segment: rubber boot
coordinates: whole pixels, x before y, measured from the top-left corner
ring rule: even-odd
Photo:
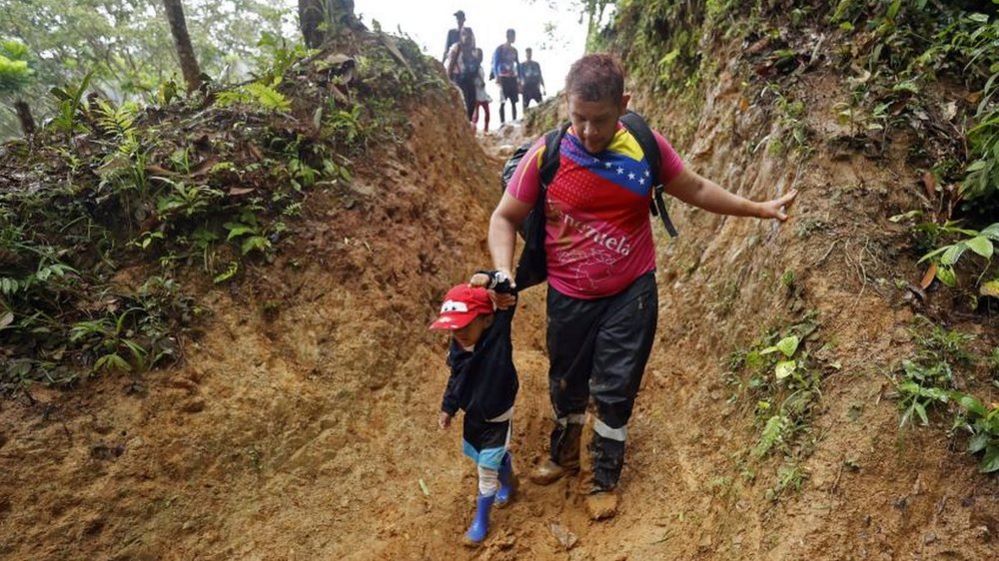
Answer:
[[[498,508],[503,508],[511,501],[516,491],[516,476],[513,471],[512,462],[512,455],[508,452],[504,457],[498,473],[499,487],[495,496],[495,506]]]
[[[478,495],[477,500],[477,509],[472,523],[466,532],[464,538],[465,545],[476,546],[483,542],[488,532],[490,510],[494,503],[496,495],[487,495],[489,496]]]

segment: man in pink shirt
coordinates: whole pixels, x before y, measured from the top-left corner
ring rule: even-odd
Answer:
[[[754,202],[731,193],[686,168],[668,141],[656,132],[660,166],[655,174],[634,135],[618,121],[626,113],[629,96],[624,94],[624,72],[619,62],[608,54],[594,54],[576,61],[568,74],[565,88],[571,127],[561,140],[558,170],[545,190],[545,249],[549,287],[547,299],[550,396],[556,421],[551,436],[550,457],[532,473],[531,480],[546,485],[578,470],[580,436],[588,400],[595,402],[594,438],[591,447],[594,471],[586,506],[593,520],[615,516],[618,498],[615,492],[623,466],[627,426],[653,342],[657,325],[658,299],[655,277],[655,253],[649,210],[656,175],[669,195],[714,213],[786,220],[783,207],[794,199],[796,191],[766,202]],[[544,137],[537,141],[520,163],[490,221],[488,241],[495,268],[513,278],[512,270],[516,228],[526,219],[542,191],[539,169],[545,147]],[[512,304],[512,295],[495,295],[500,307]]]

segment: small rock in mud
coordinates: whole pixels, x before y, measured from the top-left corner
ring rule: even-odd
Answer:
[[[197,413],[203,411],[205,408],[205,400],[201,398],[196,398],[186,402],[181,408],[181,411],[188,413]]]
[[[613,561],[627,561],[628,559],[628,554],[624,553],[620,553],[615,558],[614,556]]]
[[[91,457],[100,460],[109,460],[119,457],[124,453],[125,449],[124,444],[110,445],[102,442],[91,445],[90,452]]]
[[[935,533],[931,532],[929,532],[924,535],[924,540],[923,538],[924,543],[928,545],[933,543],[937,541],[937,537]]]
[[[549,529],[552,534],[558,541],[566,551],[571,550],[578,542],[578,537],[567,528],[558,522],[553,522],[549,524]]]
[[[80,537],[86,537],[93,536],[99,533],[103,530],[105,523],[103,517],[100,516],[96,516],[85,522],[81,530]]]

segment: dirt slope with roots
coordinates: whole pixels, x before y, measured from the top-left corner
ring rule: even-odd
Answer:
[[[887,186],[916,181],[901,149],[881,162],[819,153],[803,166],[746,147],[769,132],[771,120],[761,108],[742,109],[745,92],[734,72],[723,72],[696,125],[695,143],[683,150],[689,165],[745,196],[766,199],[796,186],[802,193],[786,226],[716,216],[676,205],[673,214],[682,238],[659,242],[661,310],[658,339],[631,424],[621,515],[597,524],[586,519],[575,479],[543,488],[524,483],[516,503],[493,514],[494,528],[483,549],[465,551],[459,542],[473,509],[475,472],[460,452],[460,429],[440,433],[434,424],[445,377],[443,338],[426,330],[443,290],[488,263],[484,237],[500,162],[479,150],[454,101],[412,108],[413,135],[404,146],[386,148],[358,172],[351,201],[317,194],[309,203],[300,246],[232,290],[204,296],[215,314],[203,337],[186,345],[186,366],[145,376],[143,392],[122,378],[105,377],[71,393],[36,391],[37,403],[4,402],[0,411],[0,558],[15,560],[609,559],[842,560],[954,559],[980,561],[995,557],[999,519],[997,480],[976,474],[974,458],[955,452],[940,430],[897,431],[898,415],[884,372],[912,350],[907,329],[914,312],[877,278],[891,278],[887,265],[901,258],[885,218],[911,196]],[[764,494],[776,482],[777,460],[745,465],[748,450],[754,445],[753,404],[731,400],[724,379],[726,357],[771,327],[799,318],[806,310],[817,310],[820,340],[836,342],[826,359],[842,366],[826,378],[812,424],[814,449],[801,466],[808,477],[800,491],[771,502]],[[542,457],[549,425],[541,289],[525,293],[515,324],[516,359],[522,378],[512,441],[518,469],[527,469]],[[807,79],[809,125],[821,135],[835,136],[832,106],[838,85],[829,76],[816,73]],[[668,133],[675,117],[640,95],[637,103]],[[579,538],[569,551],[552,535],[553,524]],[[796,272],[793,290],[779,280],[788,269]]]

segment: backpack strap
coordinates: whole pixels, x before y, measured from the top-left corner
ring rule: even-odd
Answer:
[[[539,194],[534,206],[523,224],[524,247],[517,265],[515,276],[515,282],[518,291],[543,282],[547,277],[547,257],[545,253],[545,213],[547,188],[555,176],[560,164],[560,144],[570,124],[566,123],[558,128],[550,131],[545,135],[545,151],[542,155],[540,169]]]
[[[560,145],[570,125],[568,121],[559,127],[548,132],[545,136],[545,151],[542,155],[542,161],[540,169],[540,178],[542,191],[546,190],[548,186],[554,178],[558,170],[560,163]]]
[[[678,233],[669,217],[663,196],[664,188],[658,174],[661,166],[661,153],[653,132],[643,117],[633,111],[629,111],[619,119],[625,127],[629,130],[638,142],[651,169],[653,182],[653,200],[650,204],[650,210],[653,215],[660,217],[666,230],[671,237],[677,237]]]

